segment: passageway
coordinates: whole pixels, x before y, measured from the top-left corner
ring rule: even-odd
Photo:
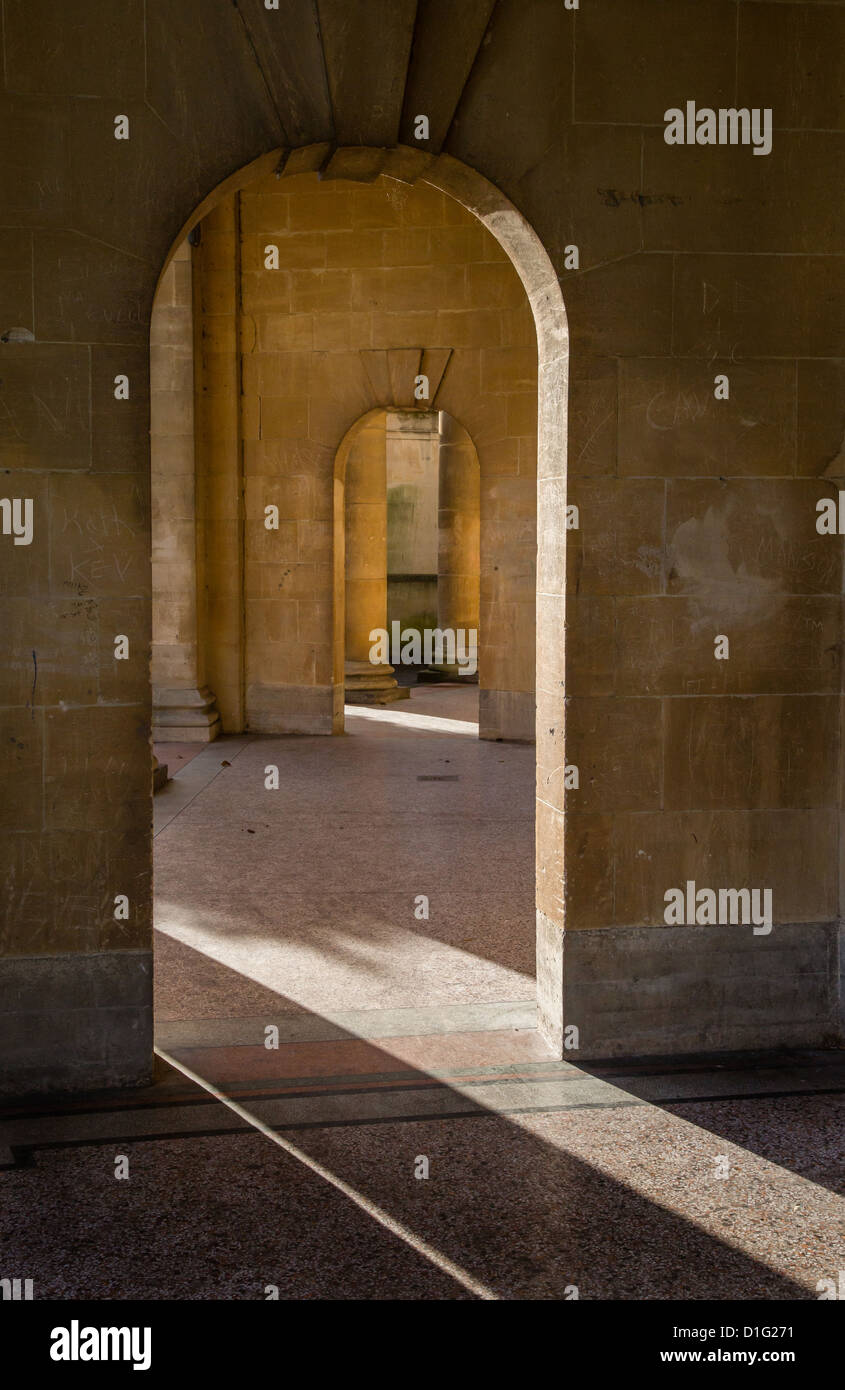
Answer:
[[[346,735],[333,738],[232,736],[216,741],[191,759],[156,799],[157,1019],[161,1021],[272,1016],[297,1011],[388,1010],[534,1002],[533,850],[533,748],[527,744],[480,741],[477,736],[477,686],[415,687],[412,699],[382,708],[346,707]],[[265,788],[266,768],[278,766],[278,789]]]

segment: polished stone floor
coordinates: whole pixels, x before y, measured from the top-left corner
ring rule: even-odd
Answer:
[[[263,1299],[272,1288],[284,1299],[505,1299],[810,1300],[845,1264],[845,1053],[807,1052],[576,1065],[551,1058],[537,1032],[533,991],[532,829],[533,753],[520,745],[477,742],[473,689],[418,691],[398,709],[350,711],[344,739],[226,739],[188,760],[156,802],[157,966],[157,1077],[147,1089],[17,1105],[0,1112],[0,1274],[35,1280],[35,1298]],[[129,1179],[114,1179],[116,1155],[129,1158]],[[269,765],[279,767],[279,790],[263,787]],[[418,895],[429,898],[428,919],[413,915]]]

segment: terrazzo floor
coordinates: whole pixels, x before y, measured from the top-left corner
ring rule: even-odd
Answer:
[[[0,1274],[34,1280],[37,1299],[231,1299],[346,1300],[594,1300],[810,1300],[845,1264],[843,1125],[845,1054],[804,1052],[575,1066],[550,1057],[537,1031],[532,974],[532,750],[513,744],[482,744],[473,736],[475,690],[434,687],[387,711],[350,711],[345,739],[229,739],[193,757],[157,799],[157,1074],[153,1085],[134,1091],[25,1103],[0,1111]],[[265,767],[279,766],[280,790],[264,790]],[[429,919],[413,916],[418,894],[429,897]],[[128,1158],[128,1179],[115,1180],[116,1156]]]
[[[529,1066],[494,1095],[501,1072],[466,1098],[480,1072],[438,1078],[445,1101],[433,1115],[412,1091],[435,1079],[419,1069],[394,1077],[388,1101],[403,1092],[404,1119],[362,1106],[374,1078],[359,1072],[350,1086],[346,1119],[338,1102],[338,1077],[311,1078],[307,1104],[330,1088],[329,1110],[313,1119],[278,1110],[281,1081],[225,1083],[234,1111],[169,1067],[162,1067],[159,1082],[127,1108],[126,1097],[90,1097],[73,1109],[21,1113],[0,1123],[0,1140],[15,1129],[12,1165],[0,1170],[0,1246],[4,1270],[34,1280],[37,1299],[264,1299],[269,1285],[284,1299],[568,1299],[576,1287],[580,1300],[813,1300],[820,1280],[836,1277],[844,1256],[842,1199],[830,1189],[841,1182],[842,1096],[811,1094],[683,1106],[683,1115],[633,1098],[623,1086],[573,1079],[569,1101],[560,1089],[546,1098]],[[128,1180],[115,1181],[116,1156],[128,1157]],[[744,1110],[740,1144],[728,1137]]]

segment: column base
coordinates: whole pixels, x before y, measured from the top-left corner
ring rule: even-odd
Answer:
[[[758,1051],[794,1047],[837,1048],[844,1042],[840,1000],[838,923],[774,924],[769,935],[755,937],[750,926],[608,927],[566,932],[538,910],[537,935],[538,1028],[556,1055],[574,1063],[618,1057],[680,1056],[721,1051]]]
[[[479,693],[479,737],[483,739],[534,742],[535,738],[536,704],[534,693],[506,691],[482,688]]]
[[[331,735],[335,726],[335,691],[333,686],[282,686],[256,683],[247,687],[245,694],[245,731],[252,733],[276,734]]]
[[[8,1098],[56,1092],[68,1092],[150,1084],[153,1064],[152,952],[146,949],[85,954],[0,959],[0,993],[5,1005],[0,1020],[0,1096]]]
[[[369,662],[347,661],[344,668],[344,697],[347,704],[382,705],[409,698],[410,690],[406,687],[399,686],[393,673],[394,669],[391,665],[375,665]]]
[[[213,692],[207,686],[200,688],[185,688],[153,687],[153,741],[158,742],[211,742],[223,731]]]

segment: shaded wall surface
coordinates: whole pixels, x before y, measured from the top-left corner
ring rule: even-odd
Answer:
[[[841,167],[843,6],[712,0],[595,0],[571,12],[557,0],[420,0],[291,0],[275,13],[256,0],[124,0],[5,0],[0,108],[0,334],[23,327],[35,340],[0,342],[0,457],[7,496],[32,499],[35,537],[27,547],[0,536],[5,662],[0,710],[5,781],[0,972],[2,1084],[7,1089],[140,1081],[150,1070],[150,678],[149,323],[154,290],[166,257],[203,201],[260,156],[262,176],[299,169],[297,150],[317,147],[324,169],[353,181],[386,174],[471,189],[464,165],[505,194],[538,234],[563,291],[569,326],[569,440],[540,437],[538,555],[538,890],[541,1004],[546,1032],[560,1044],[564,1021],[578,1027],[582,1055],[825,1041],[835,1032],[840,908],[841,542],[814,530],[816,499],[836,493],[843,448],[841,216],[833,171]],[[724,926],[665,926],[664,891],[690,879],[702,886],[771,887],[775,925],[766,937]],[[773,109],[773,150],[665,144],[663,111],[688,102]],[[239,430],[235,311],[221,286],[219,371],[231,394],[219,429]],[[580,510],[580,529],[563,533],[567,491]],[[556,388],[561,366],[540,360],[541,389]],[[230,483],[220,474],[220,526],[229,526]],[[130,660],[114,660],[114,634],[129,636]],[[430,139],[414,141],[414,117],[429,114]],[[130,376],[130,399],[115,401],[114,377]],[[730,376],[730,399],[714,399],[717,373]],[[129,920],[114,919],[115,895],[130,898]],[[714,659],[716,636],[730,637],[730,660]],[[238,567],[239,528],[231,526],[231,572]],[[579,766],[579,789],[565,788],[565,766]],[[115,117],[128,117],[129,140],[115,140]],[[499,217],[495,196],[476,199]]]

